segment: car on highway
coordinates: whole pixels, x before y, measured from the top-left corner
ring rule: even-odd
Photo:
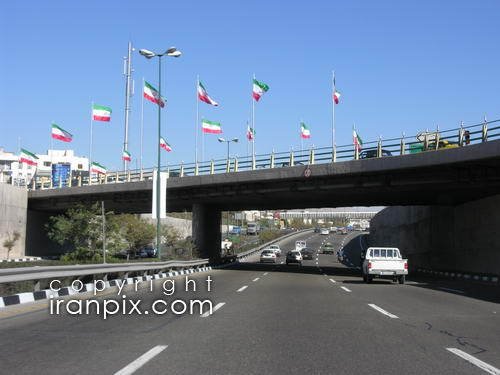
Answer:
[[[321,232],[321,228],[319,227],[315,227],[314,229],[314,233],[320,233]]]
[[[330,228],[330,232],[332,233],[336,233],[338,229],[336,226],[331,226]]]
[[[340,230],[340,234],[345,235],[349,234],[348,233],[348,232],[347,228],[341,228]]]
[[[300,240],[295,242],[295,249],[296,251],[300,251],[303,248],[307,247],[307,245],[306,241]]]
[[[307,248],[303,248],[300,252],[303,260],[313,260],[313,253],[314,255],[313,249],[305,247]]]
[[[332,243],[328,242],[326,242],[322,247],[322,254],[334,254],[334,247]]]
[[[301,252],[296,250],[291,250],[293,251],[289,251],[286,256],[286,265],[293,264],[295,264],[302,265],[302,260],[303,260]]]
[[[282,253],[280,246],[276,244],[272,245],[271,245],[266,249],[274,251],[277,257],[280,257]]]
[[[260,262],[263,263],[275,263],[276,261],[276,255],[274,251],[272,250],[267,249],[263,251],[262,252],[260,256]]]
[[[359,155],[359,159],[366,159],[373,158],[377,157],[377,149],[369,149],[362,151]],[[381,152],[381,156],[383,157],[388,156],[392,156],[392,155],[391,151],[384,149],[382,149]]]
[[[374,277],[385,278],[389,278],[402,284],[405,284],[405,278],[408,273],[408,260],[402,258],[401,254],[398,248],[374,247],[370,247],[363,253],[361,255],[363,261],[361,269],[364,282],[371,283]]]
[[[328,228],[322,228],[320,234],[323,235],[329,235],[329,233],[330,233]]]

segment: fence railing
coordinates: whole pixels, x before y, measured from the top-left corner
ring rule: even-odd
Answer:
[[[334,163],[353,160],[403,155],[461,147],[486,142],[492,139],[500,139],[500,119],[452,129],[421,132],[415,136],[402,136],[398,138],[380,139],[375,141],[365,142],[360,151],[353,145],[313,148],[298,151],[276,152],[252,156],[213,160],[197,163],[183,163],[160,168],[162,172],[167,172],[169,177],[180,177],[216,174],[304,165]],[[27,187],[32,190],[60,188],[79,186],[143,181],[152,180],[154,167],[146,169],[110,172],[105,174],[83,176],[68,178],[59,178],[56,182],[50,177],[35,176]]]

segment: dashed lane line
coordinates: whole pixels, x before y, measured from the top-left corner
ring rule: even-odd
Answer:
[[[115,375],[127,375],[132,374],[149,361],[154,357],[159,354],[169,346],[167,345],[159,345],[154,347],[129,364],[114,374]]]
[[[237,292],[241,292],[245,290],[248,286],[247,287],[246,285],[242,287],[237,290]]]
[[[268,272],[266,272],[262,275],[264,276],[268,275]]]
[[[341,286],[341,290],[342,289],[347,292],[353,292],[351,290],[344,286]]]
[[[482,361],[471,355],[456,348],[447,348],[445,349],[456,355],[460,357],[470,363],[478,367],[484,371],[490,374],[495,375],[500,375],[500,369],[496,368],[493,366],[487,363]]]
[[[212,312],[208,311],[202,314],[201,317],[204,318],[208,317],[223,306],[225,305],[225,302],[220,302],[222,303],[218,303],[214,308],[213,306]]]
[[[251,281],[255,282],[259,280],[261,278],[258,277],[256,278]]]
[[[398,319],[398,316],[395,315],[389,312],[374,304],[369,304],[367,305],[374,309],[387,316],[394,319]]]
[[[337,282],[333,279],[329,279],[332,283],[336,283]]]

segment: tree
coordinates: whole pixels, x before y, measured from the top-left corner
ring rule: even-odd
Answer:
[[[49,222],[46,226],[48,237],[52,240],[62,246],[67,245],[71,246],[73,250],[64,258],[67,260],[98,260],[102,256],[97,251],[99,243],[102,243],[102,226],[99,205],[95,204],[89,207],[80,204],[70,209],[64,214],[50,217]]]
[[[122,238],[129,250],[136,252],[140,250],[143,247],[152,243],[156,233],[154,225],[141,218],[137,215],[129,214],[122,214],[120,215],[115,215],[112,220],[114,227],[118,229],[119,237]]]
[[[7,250],[7,259],[9,259],[10,255],[10,253],[18,240],[20,237],[20,233],[16,231],[15,230],[12,234],[8,233],[7,234],[8,239],[4,240],[3,245]]]

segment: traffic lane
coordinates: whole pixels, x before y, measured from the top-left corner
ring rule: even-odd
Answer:
[[[116,364],[126,365],[130,358],[135,358],[140,350],[148,348],[151,342],[161,344],[161,340],[150,342],[150,334],[159,330],[169,330],[183,320],[191,321],[201,317],[188,315],[176,316],[170,313],[160,316],[152,314],[148,315],[115,315],[105,320],[101,317],[94,315],[70,316],[66,314],[59,316],[50,316],[46,310],[0,321],[0,334],[4,337],[9,337],[9,341],[3,341],[0,345],[0,360],[2,364],[2,371],[9,373],[29,373],[66,374],[69,368],[75,368],[74,373],[114,373]],[[190,293],[177,293],[171,297],[162,296],[159,289],[153,294],[141,289],[138,293],[127,292],[129,298],[142,299],[147,307],[155,298],[167,298],[171,301],[177,298],[191,299],[195,297],[201,300],[208,298],[212,300],[214,305],[237,293],[236,287],[250,284],[261,272],[247,271],[213,271],[212,275],[214,288],[212,292],[200,291],[194,296]],[[192,274],[194,280],[203,281],[207,274]],[[63,354],[54,362],[54,353]],[[69,351],[72,355],[63,355]],[[31,359],[25,362],[26,357]]]
[[[171,341],[167,352],[150,363],[137,373],[146,374],[161,373],[162,369],[168,368],[171,373],[178,374],[199,372],[213,374],[309,373],[326,374],[368,374],[379,373],[392,374],[409,373],[472,374],[471,368],[455,358],[424,335],[409,338],[410,331],[405,325],[396,323],[364,305],[360,305],[353,297],[321,275],[304,273],[271,272],[259,282],[233,298],[220,310],[210,317],[210,324],[198,327],[199,339],[193,342],[185,337],[179,341]]]

